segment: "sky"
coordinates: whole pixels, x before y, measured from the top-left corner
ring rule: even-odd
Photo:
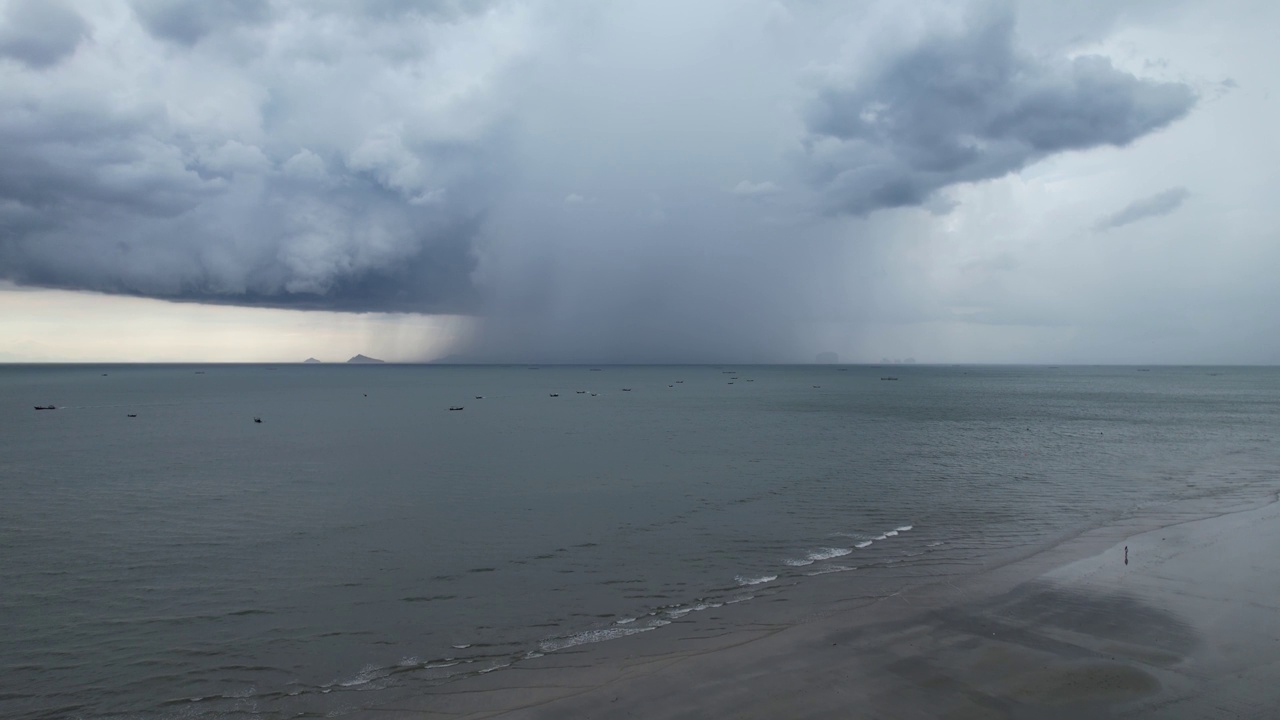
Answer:
[[[827,351],[850,363],[901,357],[936,363],[1280,363],[1280,202],[1280,97],[1273,93],[1280,5],[1264,1],[732,0],[618,2],[587,0],[0,0],[0,361],[340,361],[359,353],[401,362],[808,362]]]

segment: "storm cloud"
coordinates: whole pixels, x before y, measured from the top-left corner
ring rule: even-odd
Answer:
[[[1095,224],[1094,229],[1099,232],[1131,224],[1147,218],[1163,216],[1171,213],[1178,209],[1191,194],[1185,187],[1174,187],[1151,196],[1136,200],[1117,212],[1100,220]]]
[[[20,283],[207,302],[366,310],[461,311],[473,308],[471,241],[493,194],[488,162],[496,117],[487,104],[499,75],[520,48],[484,46],[495,25],[519,24],[511,14],[420,16],[410,24],[380,21],[386,3],[373,4],[376,17],[306,11],[302,6],[138,0],[130,9],[135,21],[104,28],[76,61],[44,67],[70,52],[73,22],[43,18],[41,28],[56,27],[46,53],[24,50],[25,67],[0,67],[6,89],[0,104],[0,275]],[[5,37],[27,33],[31,3],[20,2],[7,7]],[[463,67],[453,55],[474,54]],[[334,33],[335,22],[351,31]]]
[[[813,357],[816,350],[848,350],[874,322],[993,316],[987,300],[1004,297],[1006,268],[956,292],[971,308],[916,291],[918,240],[949,216],[948,233],[967,222],[963,205],[985,182],[1031,174],[1055,160],[1104,148],[1123,156],[1196,112],[1204,87],[1169,61],[1107,43],[1165,10],[1163,3],[1100,4],[1097,14],[1015,2],[927,3],[741,0],[601,4],[584,0],[200,2],[194,0],[0,1],[0,279],[27,285],[212,304],[468,315],[476,321],[459,358],[522,361],[766,361]],[[1167,192],[1134,204],[1097,225],[1111,227],[1175,209],[1185,198]],[[991,251],[1027,267],[1019,247]]]
[[[55,64],[71,54],[88,33],[89,26],[64,0],[13,0],[4,10],[3,25],[0,25],[0,56],[15,60],[33,69],[42,69]]]
[[[1124,146],[1184,116],[1196,102],[1194,92],[1184,84],[1143,80],[1115,68],[1108,58],[1092,55],[1041,58],[1019,50],[1015,44],[1016,17],[1011,6],[993,5],[978,7],[957,23],[926,34],[912,46],[878,59],[851,81],[836,81],[821,89],[808,118],[805,145],[815,181],[833,211],[862,214],[885,208],[922,205],[947,186],[996,178],[1019,170],[1051,154],[1106,145]]]

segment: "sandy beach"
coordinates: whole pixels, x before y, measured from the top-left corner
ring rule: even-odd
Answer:
[[[1144,530],[1123,526],[1096,529],[1029,558],[959,580],[911,586],[878,601],[850,600],[818,619],[790,626],[745,625],[728,632],[687,631],[676,643],[653,634],[575,648],[436,689],[416,707],[385,708],[387,716],[439,718],[987,718],[1269,718],[1280,700],[1280,503],[1217,515]]]

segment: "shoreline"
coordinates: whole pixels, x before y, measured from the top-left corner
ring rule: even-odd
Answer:
[[[958,578],[907,584],[884,597],[840,600],[808,621],[784,625],[740,621],[728,630],[691,625],[677,637],[647,633],[563,651],[432,689],[400,707],[368,708],[370,716],[431,718],[694,717],[790,718],[863,717],[1039,718],[1100,717],[1261,717],[1280,702],[1280,626],[1280,557],[1271,551],[1280,547],[1280,501],[1270,492],[1268,501],[1208,514],[1168,508],[1163,515],[1130,518],[1086,531],[1035,554]]]

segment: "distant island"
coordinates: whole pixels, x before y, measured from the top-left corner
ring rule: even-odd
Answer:
[[[304,360],[304,364],[318,364],[323,362],[313,357],[310,357]]]
[[[362,354],[358,354],[350,359],[346,363],[382,363],[385,361],[378,359],[369,357]]]

